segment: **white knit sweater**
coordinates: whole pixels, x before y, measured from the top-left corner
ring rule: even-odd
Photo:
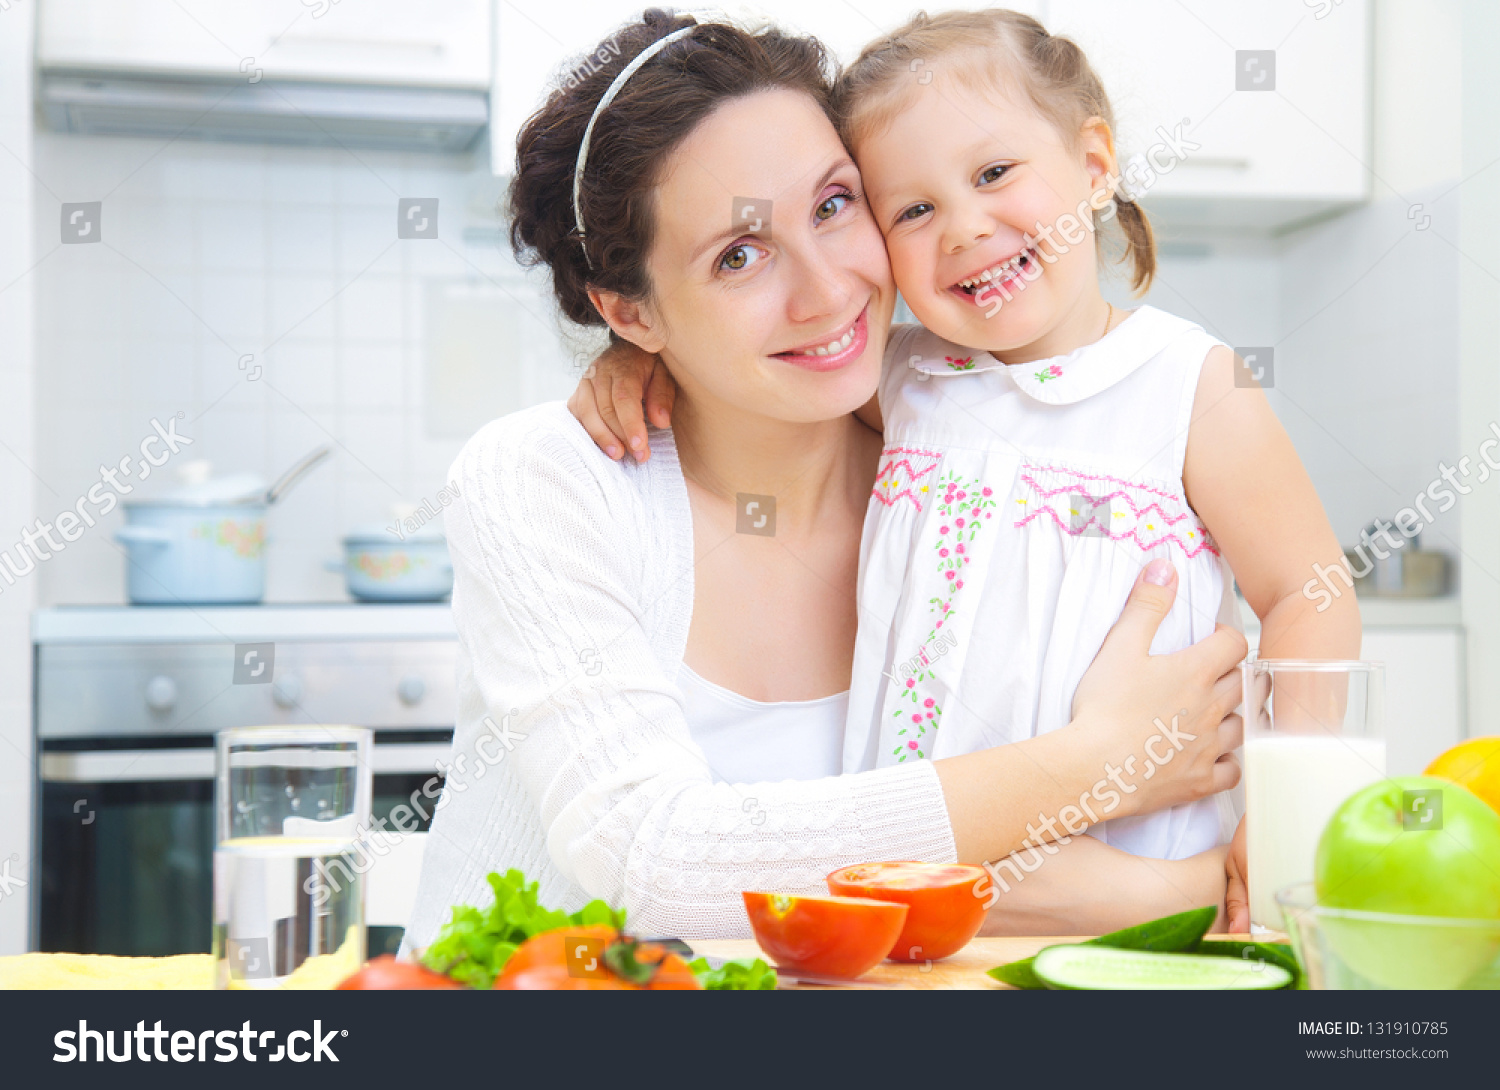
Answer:
[[[826,892],[825,875],[843,864],[892,859],[955,861],[956,852],[939,782],[929,761],[811,781],[716,785],[686,720],[676,678],[684,653],[694,599],[693,538],[688,494],[670,431],[652,431],[649,463],[620,465],[605,457],[561,403],[548,403],[492,422],[468,443],[451,472],[462,499],[447,511],[446,528],[455,571],[453,609],[459,635],[458,712],[448,784],[432,826],[406,945],[420,947],[431,940],[455,904],[490,904],[486,873],[516,867],[540,882],[541,903],[573,911],[594,897],[625,908],[635,933],[697,937],[748,936],[740,890]]]

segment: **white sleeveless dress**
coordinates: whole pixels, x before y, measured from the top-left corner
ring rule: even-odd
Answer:
[[[1183,494],[1182,470],[1194,395],[1205,356],[1218,341],[1190,322],[1143,305],[1099,341],[1062,357],[1013,366],[942,340],[917,325],[894,329],[879,396],[885,423],[885,446],[864,529],[859,584],[859,625],[843,759],[845,772],[962,754],[1043,734],[1069,723],[1075,690],[1117,618],[1142,567],[1153,557],[1167,557],[1179,571],[1179,593],[1151,648],[1157,654],[1180,650],[1212,634],[1217,621],[1238,625],[1227,566]],[[1220,804],[1207,799],[1152,814],[1104,821],[1089,831],[1099,839],[1137,855],[1175,860],[1213,847],[1222,837]],[[1146,753],[1122,754],[1083,807],[1101,819],[1117,807],[1121,790],[1133,790],[1176,752],[1168,737]],[[1062,821],[1084,823],[1065,809]]]

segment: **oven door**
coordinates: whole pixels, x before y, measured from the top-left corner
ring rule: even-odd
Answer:
[[[193,737],[69,739],[42,743],[39,799],[41,880],[36,886],[34,950],[134,956],[160,956],[211,951],[214,747],[211,734]],[[376,732],[372,817],[389,821],[392,809],[404,804],[403,827],[417,826],[372,868],[365,881],[369,954],[396,950],[414,892],[433,801],[443,781],[435,764],[448,758],[450,731]]]

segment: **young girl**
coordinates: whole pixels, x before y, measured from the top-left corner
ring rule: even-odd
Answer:
[[[878,396],[860,415],[886,435],[862,543],[857,640],[844,752],[845,771],[950,756],[1051,731],[1070,721],[1074,693],[1146,561],[1166,557],[1182,575],[1178,596],[1152,647],[1157,654],[1180,650],[1235,619],[1230,569],[1262,623],[1262,658],[1355,658],[1359,649],[1359,617],[1352,595],[1321,611],[1301,591],[1316,563],[1338,563],[1342,554],[1311,483],[1268,404],[1229,348],[1192,323],[1148,306],[1118,311],[1101,294],[1099,231],[1116,221],[1137,293],[1149,286],[1155,270],[1154,239],[1143,211],[1120,191],[1112,107],[1078,46],[1022,14],[996,9],[918,17],[867,48],[841,78],[836,94],[844,135],[864,177],[864,199],[885,236],[897,286],[921,324],[893,331]],[[1210,848],[1222,839],[1221,808],[1211,799],[1159,813],[1093,825],[1092,835],[1138,855],[1176,860]],[[1132,790],[1185,741],[1163,722],[1161,745],[1099,770],[1111,784],[1080,805],[1107,817],[1111,792]]]

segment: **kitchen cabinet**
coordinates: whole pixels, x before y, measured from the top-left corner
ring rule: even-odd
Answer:
[[[208,77],[250,81],[259,70],[270,79],[484,90],[490,85],[491,0],[427,0],[419,6],[395,0],[272,0],[195,0],[187,6],[174,0],[48,0],[39,9],[38,64],[45,70],[129,75],[170,74],[176,77]]]
[[[1367,199],[1370,189],[1370,9],[1365,0],[1262,0],[1254,4],[1222,0],[1050,0],[1046,16],[1050,30],[1077,40],[1099,73],[1116,109],[1122,158],[1155,156],[1137,168],[1146,190],[1143,205],[1171,226],[1273,230]],[[1179,151],[1169,146],[1180,129]]]

